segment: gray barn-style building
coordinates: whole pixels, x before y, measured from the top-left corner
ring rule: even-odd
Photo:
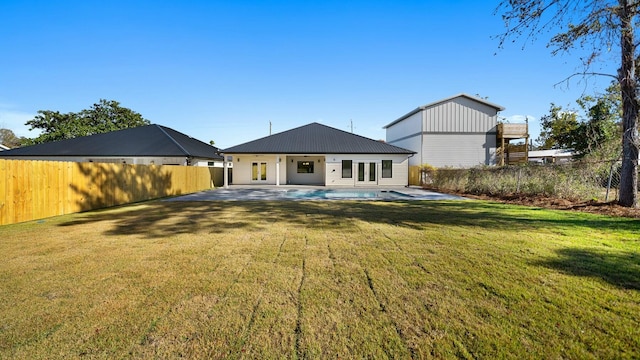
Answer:
[[[499,145],[497,137],[498,113],[506,108],[477,97],[463,93],[421,106],[385,126],[387,143],[414,151],[418,154],[409,159],[409,166],[416,166],[427,164],[437,167],[448,167],[463,168],[481,165],[496,165],[499,161],[497,154]]]

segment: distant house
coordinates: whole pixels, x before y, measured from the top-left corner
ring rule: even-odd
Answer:
[[[2,144],[0,144],[0,151],[10,150],[10,148]]]
[[[225,149],[224,156],[233,163],[232,184],[261,184],[276,185],[287,184],[341,186],[408,186],[408,162],[410,157],[414,155],[413,151],[357,135],[317,123],[303,126]]]
[[[222,167],[222,156],[218,154],[219,149],[215,147],[164,126],[153,124],[144,126],[64,140],[17,148],[0,152],[0,158],[9,159],[87,162],[137,164],[209,166]]]
[[[386,141],[391,144],[415,151],[417,155],[409,159],[410,166],[416,166],[427,164],[437,167],[454,167],[458,168],[471,167],[479,165],[494,165],[498,163],[498,149],[500,145],[497,138],[498,113],[504,110],[504,107],[474,96],[463,94],[453,96],[421,106],[413,110],[385,126],[386,132]]]
[[[533,163],[547,164],[554,163],[563,163],[571,161],[576,155],[575,151],[568,149],[552,149],[548,150],[532,150],[528,152],[528,162]]]

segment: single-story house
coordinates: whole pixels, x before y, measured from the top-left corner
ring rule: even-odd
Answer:
[[[232,183],[236,185],[260,184],[269,185],[294,184],[299,185],[350,186],[408,186],[408,160],[416,152],[317,123],[313,123],[303,126],[252,141],[223,150],[226,160],[232,162],[233,168]],[[228,174],[225,178],[225,186],[229,185]]]
[[[494,165],[498,162],[496,149],[500,146],[497,137],[498,113],[506,108],[481,98],[462,93],[418,107],[385,126],[387,143],[415,151],[417,155],[409,159],[411,167],[427,164],[437,167],[451,167],[462,168],[480,165]]]
[[[111,163],[154,165],[170,165],[223,167],[222,162],[223,158],[219,153],[219,149],[210,145],[167,127],[153,124],[150,125],[81,137],[17,148],[0,152],[0,158],[22,160],[36,160]]]

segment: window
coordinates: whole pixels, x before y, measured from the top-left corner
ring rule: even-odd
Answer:
[[[342,160],[342,178],[352,178],[352,160]]]
[[[297,173],[314,173],[314,162],[312,161],[298,161],[297,164]]]
[[[392,160],[382,160],[382,178],[392,178]]]
[[[365,177],[365,163],[360,162],[359,164],[358,162],[358,181],[364,181]]]
[[[369,181],[376,181],[376,163],[372,163],[369,163]]]

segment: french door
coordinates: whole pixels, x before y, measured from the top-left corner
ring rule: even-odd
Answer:
[[[358,166],[357,175],[357,180],[358,184],[377,184],[376,162],[359,162],[357,166]]]
[[[265,162],[252,162],[251,171],[252,181],[257,182],[262,182],[267,181],[267,163]]]

